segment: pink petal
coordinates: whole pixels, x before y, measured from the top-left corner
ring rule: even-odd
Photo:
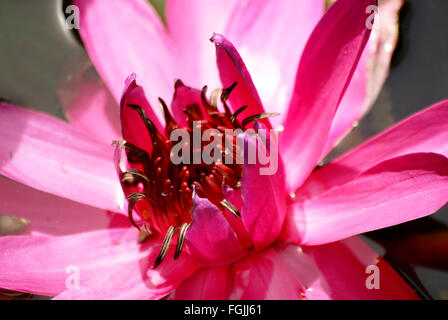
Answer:
[[[148,255],[148,249],[140,246],[137,242],[138,232],[133,228],[123,228],[125,229],[102,230],[61,237],[23,236],[12,236],[0,237],[0,258],[2,262],[0,266],[0,287],[6,289],[52,296],[56,295],[67,289],[66,283],[71,279],[67,280],[74,271],[66,271],[75,268],[79,270],[80,288],[86,286],[91,280],[119,270],[125,270]],[[141,279],[141,272],[132,275],[137,279]],[[109,281],[114,282],[112,277]],[[133,282],[132,278],[127,281]]]
[[[182,57],[183,62],[179,67],[178,73],[177,77],[194,87],[199,88],[207,84],[211,90],[221,87],[218,72],[213,66],[215,65],[215,52],[213,46],[207,41],[214,32],[223,33],[230,20],[232,11],[238,0],[228,0],[224,1],[216,0],[191,0],[187,1],[181,0],[166,0],[166,12],[168,29],[171,37],[176,44],[178,57]]]
[[[90,57],[99,73],[111,91],[117,102],[119,102],[122,91],[124,79],[134,72],[138,74],[142,85],[148,92],[151,105],[157,106],[157,97],[170,98],[173,92],[171,84],[176,77],[177,61],[174,57],[173,45],[161,20],[151,5],[145,0],[130,1],[126,0],[114,0],[110,1],[96,0],[77,0],[73,3],[80,8],[80,33]],[[161,120],[162,113],[159,107],[153,110]]]
[[[336,110],[351,79],[365,45],[371,32],[366,26],[366,20],[369,16],[364,12],[368,6],[376,4],[374,0],[340,0],[330,7],[313,32],[304,50],[297,74],[295,87],[285,124],[285,131],[281,137],[280,147],[285,154],[288,176],[288,186],[295,187],[301,185],[321,157]]]
[[[280,112],[281,116],[270,119],[273,124],[280,124],[286,115],[286,109],[292,95],[294,85],[295,75],[303,49],[310,34],[324,12],[324,1],[317,1],[307,0],[303,1],[291,0],[274,1],[264,0],[239,2],[236,6],[227,29],[223,34],[235,45],[249,69],[256,87],[267,112]]]
[[[370,54],[367,63],[367,99],[365,103],[364,113],[374,103],[389,73],[389,66],[399,35],[398,24],[399,26],[399,12],[405,0],[384,0],[379,2],[379,13],[376,17],[375,23],[373,27],[371,39],[368,44],[368,51]]]
[[[247,250],[251,250],[254,248],[254,244],[251,238],[251,236],[248,232],[244,223],[243,219],[235,216],[232,212],[226,209],[224,213],[224,217],[231,227],[235,232],[238,238],[243,249]],[[242,194],[241,189],[234,190],[233,188],[224,187],[224,196],[241,214],[242,210]]]
[[[361,117],[367,109],[365,102],[367,98],[367,58],[370,52],[366,49],[360,59],[358,66],[337,110],[331,126],[330,132],[327,139],[322,158],[329,153],[338,142],[352,129],[355,124]]]
[[[448,99],[417,113],[406,119],[347,153],[322,168],[313,172],[300,190],[296,191],[298,198],[312,198],[336,186],[343,184],[357,176],[362,172],[385,160],[411,153],[428,152],[440,153],[448,157]]]
[[[122,265],[122,266],[113,272],[100,275],[95,278],[93,278],[79,289],[67,289],[55,297],[54,300],[142,300],[157,299],[159,296],[153,296],[141,277],[141,267],[146,268],[150,267],[145,262],[145,258],[131,263]]]
[[[99,299],[108,300],[138,300],[161,299],[167,296],[180,285],[180,283],[186,279],[197,270],[197,267],[188,255],[184,255],[177,260],[166,260],[156,269],[151,268],[161,247],[157,246],[152,248],[149,257],[143,256],[136,260],[116,267],[110,272],[106,272],[92,279],[78,290],[74,289],[67,290],[54,298],[57,300],[95,300]],[[174,252],[174,247],[168,254],[173,256]],[[147,247],[151,244],[144,244]],[[159,244],[162,239],[158,239]]]
[[[248,107],[246,111],[249,116],[257,114],[264,113],[264,110],[256,89],[253,83],[250,75],[244,63],[235,47],[223,36],[218,34],[214,34],[211,40],[216,46],[216,51],[217,63],[223,88],[229,88],[234,82],[238,83],[229,98],[229,100],[234,112],[244,105]]]
[[[139,106],[144,110],[146,115],[154,124],[157,129],[161,132],[163,128],[149,103],[146,98],[145,93],[142,87],[136,84],[136,74],[132,74],[125,80],[125,88],[120,103],[120,108],[121,126],[123,139],[148,152],[152,151],[152,141],[148,130],[143,120],[135,108],[130,106],[131,105]]]
[[[113,148],[99,144],[85,135],[77,131],[66,123],[45,114],[5,104],[0,104],[0,173],[10,178],[40,190],[62,197],[100,208],[113,211],[119,211],[122,201],[121,188],[113,167]]]
[[[231,271],[230,267],[226,266],[220,267],[212,267],[202,268],[198,270],[182,283],[176,290],[172,297],[172,298],[176,300],[228,300],[229,292],[232,288],[231,275],[230,271]]]
[[[0,177],[0,213],[12,215],[29,220],[30,224],[24,231],[30,232],[34,235],[65,235],[110,228],[123,227],[129,226],[129,221],[126,216],[119,214],[107,213],[106,211],[88,206],[39,191],[13,181]]]
[[[282,260],[301,282],[306,290],[303,298],[313,300],[317,299],[321,300],[332,299],[339,300],[346,299],[365,300],[404,299],[418,299],[415,293],[393,269],[389,264],[378,255],[358,237],[354,237],[345,240],[321,246],[303,247],[290,246],[276,249]],[[368,289],[366,284],[372,272],[367,270],[368,266],[378,266],[380,289]]]
[[[290,269],[282,261],[275,250],[269,249],[261,254],[253,255],[234,265],[232,269],[234,281],[234,286],[230,296],[231,300],[294,300],[299,299],[302,291],[302,287],[298,279]]]
[[[374,24],[371,37],[362,56],[348,88],[337,110],[326,145],[324,154],[330,151],[333,146],[347,133],[352,129],[354,124],[368,111],[375,101],[385,81],[389,71],[389,66],[398,38],[398,13],[403,3],[403,0],[387,0],[379,2],[379,13]]]
[[[174,118],[180,127],[187,127],[187,117],[184,112],[189,105],[202,105],[201,96],[201,91],[187,86],[181,81],[177,80],[175,86],[175,92],[172,101],[171,106],[171,110]]]
[[[241,214],[245,227],[251,238],[256,250],[262,250],[272,243],[280,234],[286,214],[286,206],[287,194],[285,188],[285,175],[281,159],[277,159],[278,170],[269,174],[262,174],[262,170],[267,168],[258,161],[254,164],[249,164],[249,161],[245,161],[243,167],[243,177],[241,182],[242,196],[242,210]],[[256,148],[260,148],[265,155],[266,147],[259,140],[248,139],[248,144],[256,144]],[[278,151],[276,145],[272,150]],[[274,161],[273,156],[270,161]],[[270,141],[271,144],[276,141]]]
[[[323,246],[309,247],[283,246],[268,250],[258,255],[251,256],[229,268],[225,267],[208,268],[200,269],[187,280],[182,283],[173,295],[173,299],[414,299],[418,298],[412,290],[390,266],[359,238],[353,238]],[[380,273],[380,289],[367,290],[366,281],[369,275],[366,270],[369,265],[377,265]]]
[[[315,245],[327,243],[346,238],[358,234],[398,224],[425,216],[438,210],[447,203],[448,195],[448,159],[442,155],[426,153],[418,153],[403,156],[386,161],[370,169],[351,181],[311,200],[295,204],[293,214],[289,223],[296,226],[298,234],[291,234],[289,239],[308,245]]]
[[[195,206],[192,212],[193,223],[187,232],[186,239],[186,248],[190,254],[195,260],[204,265],[217,265],[231,262],[241,258],[245,254],[241,246],[235,233],[224,218],[222,212],[214,205],[206,199],[202,199],[196,196],[195,199]]]
[[[76,128],[88,134],[92,137],[104,143],[109,144],[113,141],[119,139],[121,135],[120,130],[119,107],[107,88],[102,81],[97,79],[92,67],[85,71],[81,72],[72,79],[65,83],[58,91],[58,95],[60,99],[70,123]]]

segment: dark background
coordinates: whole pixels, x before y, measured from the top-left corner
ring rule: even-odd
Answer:
[[[64,119],[64,116],[57,93],[62,83],[70,80],[79,70],[91,66],[90,60],[74,34],[63,27],[63,0],[0,0],[0,98],[27,107],[47,112]],[[367,138],[381,131],[400,120],[438,101],[448,99],[448,0],[408,0],[401,13],[399,44],[395,52],[390,75],[374,107],[352,132],[330,156],[333,157],[356,146]],[[398,226],[367,234],[365,238],[374,248],[383,253],[388,260],[425,298],[448,299],[448,206],[435,215]],[[161,11],[163,0],[154,0]]]

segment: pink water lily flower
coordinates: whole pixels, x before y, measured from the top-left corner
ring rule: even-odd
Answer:
[[[168,0],[166,28],[145,0],[77,0],[81,15],[81,36],[92,60],[109,89],[93,90],[86,79],[80,95],[66,101],[70,124],[40,113],[7,104],[0,105],[0,173],[9,179],[0,179],[0,211],[29,220],[29,225],[23,222],[22,235],[0,236],[0,288],[46,295],[62,299],[228,299],[413,299],[418,297],[399,275],[356,235],[432,214],[448,201],[448,101],[441,102],[409,118],[321,168],[315,167],[367,108],[384,79],[391,50],[379,50],[395,36],[381,26],[365,51],[371,31],[366,25],[366,8],[376,4],[374,0],[337,0],[322,17],[323,1],[258,1]],[[193,171],[171,165],[164,143],[172,127],[189,127],[192,119],[202,120],[209,125],[239,126],[245,117],[268,112],[282,114],[258,124],[279,129],[279,169],[275,175],[259,175],[259,165],[230,166],[214,164],[211,174],[203,164]],[[220,95],[230,110],[214,110],[217,95],[198,90],[205,83],[211,88],[230,88]],[[368,266],[376,266],[380,272],[380,288],[368,288]],[[124,142],[115,144],[115,168],[111,146],[119,113]],[[392,19],[399,3],[388,0],[383,17]],[[169,110],[161,99],[162,108],[156,108],[158,97],[173,97]],[[366,67],[368,60],[380,69],[373,71]],[[215,58],[219,73],[212,67]]]

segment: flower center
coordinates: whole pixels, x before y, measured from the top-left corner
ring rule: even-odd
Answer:
[[[128,212],[131,223],[141,231],[141,241],[154,233],[166,233],[163,245],[154,267],[158,266],[165,258],[174,235],[179,230],[175,259],[180,255],[185,241],[185,235],[192,222],[193,194],[207,199],[223,211],[228,210],[236,216],[241,217],[238,209],[225,198],[223,190],[225,187],[237,190],[241,187],[242,162],[238,160],[239,153],[236,130],[242,131],[253,121],[271,116],[271,114],[260,114],[245,118],[240,122],[237,118],[247,107],[243,106],[233,113],[230,110],[227,101],[236,83],[224,90],[215,90],[208,99],[206,86],[202,89],[200,103],[186,105],[183,111],[186,117],[186,125],[181,127],[174,119],[164,101],[159,98],[165,119],[165,132],[159,132],[140,106],[128,104],[126,107],[135,109],[146,126],[152,141],[152,148],[149,153],[128,142],[124,142],[123,146],[126,150],[127,161],[131,168],[121,174],[122,186],[129,202]],[[171,140],[174,131],[184,138],[181,142],[182,157],[179,162],[179,153],[173,151],[178,142]],[[210,136],[209,143],[198,144],[194,140],[198,133],[202,138],[208,130]],[[214,143],[214,148],[208,153],[213,157],[213,161],[206,161],[201,156]],[[132,216],[135,208],[143,221],[136,223]],[[224,110],[220,111],[217,106],[219,97]],[[177,79],[176,88],[184,84]]]

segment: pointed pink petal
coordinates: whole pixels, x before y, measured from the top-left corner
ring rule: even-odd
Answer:
[[[224,217],[231,227],[235,232],[238,238],[243,249],[249,250],[253,249],[254,245],[250,235],[247,230],[242,218],[237,217],[230,211],[226,208],[224,213]],[[240,213],[242,212],[242,193],[241,189],[234,190],[233,188],[224,187],[224,197],[234,206],[235,206]]]
[[[227,265],[220,267],[212,267],[202,268],[198,270],[182,283],[176,290],[172,297],[175,300],[226,300],[229,296],[229,292],[232,288],[230,269]]]
[[[413,291],[385,260],[378,255],[358,237],[354,237],[345,240],[321,246],[307,247],[300,248],[292,245],[285,248],[277,248],[278,254],[282,260],[301,282],[306,290],[303,298],[313,300],[324,300],[328,299],[341,300],[349,299],[354,300],[386,300],[396,299],[413,300],[418,298]],[[367,266],[377,266],[379,273],[379,289],[368,289],[366,285],[368,278],[373,272],[367,270]]]
[[[264,113],[263,107],[257,91],[253,83],[250,75],[244,63],[235,47],[223,36],[218,34],[214,34],[211,40],[216,45],[216,58],[222,84],[224,88],[229,88],[234,82],[238,83],[230,95],[229,100],[233,110],[234,111],[245,105],[248,106],[246,112],[249,116],[257,114]]]
[[[201,96],[201,91],[187,86],[181,81],[177,81],[175,85],[175,92],[172,101],[171,106],[171,110],[174,118],[180,127],[187,127],[187,117],[184,112],[189,105],[202,105]]]
[[[320,160],[335,113],[342,97],[351,79],[365,45],[371,32],[366,26],[366,20],[369,16],[365,13],[367,6],[376,4],[374,0],[339,0],[330,7],[313,32],[304,50],[296,77],[296,83],[293,95],[285,123],[285,130],[281,137],[280,147],[285,154],[288,176],[288,186],[295,187],[301,185],[306,178]]]
[[[273,124],[278,124],[282,123],[286,114],[286,109],[292,95],[294,85],[295,75],[303,49],[310,34],[324,12],[324,1],[317,1],[307,0],[303,1],[291,0],[274,1],[264,0],[240,2],[235,8],[232,18],[224,35],[231,40],[241,55],[251,73],[253,80],[267,112],[280,112],[281,116],[270,119]]]
[[[329,153],[338,142],[353,128],[355,124],[361,117],[366,109],[365,102],[367,98],[367,59],[369,52],[365,50],[360,60],[349,86],[346,91],[334,117],[324,150],[322,158]]]
[[[295,225],[298,230],[298,235],[292,235],[292,239],[306,245],[317,245],[331,242],[366,232],[387,227],[425,216],[438,210],[447,203],[448,195],[448,159],[442,155],[426,153],[418,153],[403,156],[386,161],[370,169],[351,181],[311,200],[295,204],[292,219],[289,223]]]
[[[240,258],[245,254],[239,242],[237,237],[223,216],[222,212],[214,205],[206,199],[202,199],[196,196],[195,199],[195,206],[192,212],[193,221],[191,227],[187,230],[185,246],[188,251],[195,260],[204,265],[215,265],[232,262]]]
[[[12,236],[0,237],[0,258],[2,262],[0,266],[0,287],[6,289],[52,296],[56,295],[67,289],[66,284],[69,280],[70,275],[74,275],[73,269],[79,269],[80,288],[82,288],[92,280],[118,270],[125,270],[129,267],[148,255],[148,249],[142,248],[137,242],[138,232],[133,228],[102,230],[61,237],[23,236]],[[141,279],[141,272],[133,276]],[[111,283],[116,279],[110,278]],[[132,282],[132,278],[127,280]]]
[[[197,267],[188,255],[183,255],[177,260],[167,259],[156,269],[152,268],[154,261],[160,250],[159,245],[151,248],[149,256],[140,256],[139,259],[118,266],[109,272],[105,272],[99,275],[80,287],[80,290],[72,289],[66,290],[54,299],[59,300],[138,300],[161,299],[167,296],[180,285],[180,283],[186,279],[197,270]],[[172,256],[174,253],[174,248],[167,253]],[[149,244],[143,244],[147,248]],[[158,239],[159,243],[163,239]]]
[[[411,153],[428,152],[440,153],[448,157],[448,100],[445,100],[413,115],[373,138],[363,144],[320,169],[313,172],[301,189],[296,192],[299,198],[312,198],[336,186],[343,184],[357,176],[362,172],[385,160]]]
[[[375,101],[384,83],[389,72],[389,66],[398,38],[398,13],[403,3],[403,0],[388,0],[379,2],[379,13],[374,24],[371,37],[362,56],[348,88],[337,110],[327,142],[325,149],[324,154],[328,153],[333,147],[337,143],[352,129],[354,124],[368,111]]]
[[[243,177],[241,182],[242,196],[242,210],[241,214],[245,227],[251,238],[256,250],[263,250],[275,240],[281,232],[286,212],[286,206],[287,194],[285,188],[285,176],[281,158],[277,160],[277,171],[273,172],[266,172],[269,174],[263,174],[263,171],[269,166],[263,165],[258,161],[254,164],[249,164],[249,161],[245,161],[243,167]],[[249,145],[255,145],[256,150],[266,154],[266,148],[257,138],[258,142],[250,138],[248,140],[248,151],[251,150]],[[273,150],[278,153],[278,149],[275,145]],[[270,144],[276,144],[271,138]],[[271,162],[275,162],[274,157],[271,157]],[[272,169],[276,168],[273,165]]]
[[[103,210],[95,208],[65,199],[43,192],[39,191],[13,181],[0,177],[0,214],[8,214],[27,219],[30,223],[23,232],[30,232],[34,235],[65,235],[103,229],[129,226],[129,221],[126,216],[120,214],[108,213]]]
[[[379,2],[379,13],[375,18],[376,20],[372,31],[372,35],[367,47],[369,55],[367,59],[367,95],[364,109],[368,109],[375,101],[382,88],[385,81],[389,73],[390,64],[399,36],[399,13],[404,3],[404,0],[384,0]],[[362,110],[365,112],[368,110]]]
[[[132,73],[138,73],[143,87],[147,90],[149,100],[152,106],[157,106],[157,97],[168,98],[172,95],[172,83],[176,76],[176,61],[173,57],[174,52],[172,43],[168,36],[164,26],[154,9],[146,0],[138,0],[134,1],[120,0],[105,1],[101,0],[77,0],[73,3],[80,8],[80,33],[90,57],[99,73],[111,91],[117,102],[119,102],[123,86],[123,81]],[[162,113],[159,107],[154,109],[155,113],[162,119]]]
[[[177,77],[194,87],[199,88],[207,84],[211,90],[221,87],[218,72],[214,67],[216,58],[214,49],[207,40],[211,37],[214,32],[220,33],[224,33],[227,25],[230,21],[232,11],[238,0],[228,0],[224,1],[216,0],[191,0],[187,1],[181,0],[166,0],[166,13],[168,29],[171,37],[176,44],[178,57],[182,57],[183,62],[179,67],[179,73]]]
[[[119,139],[121,135],[120,130],[119,107],[107,88],[102,81],[97,79],[92,67],[85,71],[81,72],[62,86],[58,91],[58,95],[64,108],[66,114],[69,121],[75,128],[88,134],[94,138],[104,143],[109,144],[113,141]]]
[[[119,211],[122,199],[119,181],[116,176],[113,164],[113,148],[100,144],[81,133],[62,121],[41,113],[5,104],[0,104],[0,173],[8,177],[37,189],[79,202],[100,208],[113,211]]]
[[[300,298],[300,294],[302,290],[302,286],[297,278],[294,274],[282,260],[274,249],[269,249],[261,254],[253,255],[234,265],[232,269],[234,281],[234,286],[230,296],[231,300],[296,300]]]
[[[146,116],[153,122],[155,126],[160,132],[163,128],[149,103],[146,98],[143,88],[136,83],[136,74],[132,74],[125,80],[125,88],[120,103],[120,108],[121,126],[123,139],[148,152],[152,149],[152,144],[149,132],[144,122],[135,108],[128,105],[133,105],[141,107],[145,112]]]

